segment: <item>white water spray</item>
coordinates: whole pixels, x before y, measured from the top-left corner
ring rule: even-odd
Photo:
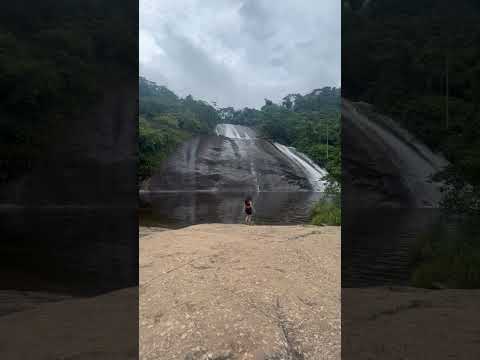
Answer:
[[[323,191],[326,185],[322,178],[328,173],[316,164],[306,155],[302,153],[297,151],[295,148],[286,146],[278,143],[274,143],[278,150],[286,156],[295,163],[301,167],[315,191]]]
[[[218,124],[215,129],[216,136],[222,136],[233,139],[251,140],[254,138],[254,134],[252,134],[252,130],[243,126],[230,124]]]

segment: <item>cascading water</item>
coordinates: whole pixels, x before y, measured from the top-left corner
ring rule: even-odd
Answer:
[[[255,132],[251,129],[247,127],[238,125],[228,124],[218,124],[215,129],[215,133],[219,136],[223,136],[232,139],[239,139],[250,140],[255,139]]]
[[[323,179],[327,172],[316,164],[306,155],[302,153],[297,151],[295,148],[286,146],[278,143],[273,143],[278,149],[280,151],[291,160],[302,168],[304,172],[312,186],[315,191],[323,191],[325,187],[325,182]]]
[[[342,155],[347,161],[342,164],[344,172],[349,173],[350,169],[357,172],[363,169],[362,173],[354,173],[344,178],[348,179],[354,178],[358,181],[347,186],[353,189],[362,184],[375,183],[384,185],[375,187],[377,193],[370,196],[372,201],[376,202],[383,197],[387,203],[393,201],[398,202],[396,206],[437,207],[443,196],[441,188],[442,184],[432,181],[431,176],[437,173],[446,167],[449,163],[439,154],[435,154],[405,129],[401,128],[395,121],[383,115],[376,113],[369,107],[363,104],[358,104],[343,100],[342,105],[343,126],[342,135],[343,139],[349,143]],[[369,194],[369,188],[364,187],[356,193],[355,198]],[[365,204],[365,200],[359,202],[351,200],[348,204]],[[373,178],[369,178],[370,174],[376,174]]]
[[[274,143],[275,149],[288,158],[289,163],[296,167],[300,168],[306,178],[314,191],[323,191],[325,187],[325,183],[323,179],[326,174],[326,171],[313,162],[308,156],[296,150],[295,148],[286,146],[278,143]],[[215,130],[216,134],[234,140],[252,140],[256,138],[254,131],[250,128],[238,125],[228,124],[218,124]],[[252,158],[250,161],[250,169],[257,191],[260,191],[258,175]],[[247,145],[243,144],[239,144],[242,148]],[[253,143],[247,146],[255,146]]]

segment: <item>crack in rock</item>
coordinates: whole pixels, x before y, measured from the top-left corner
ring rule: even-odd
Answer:
[[[291,360],[304,360],[305,358],[303,352],[299,348],[298,343],[292,333],[291,328],[292,327],[290,323],[286,318],[280,304],[280,300],[277,296],[276,303],[276,311],[278,320],[278,324],[282,332],[286,345],[286,358],[282,357],[278,358],[278,354],[272,354],[273,356],[272,358],[270,354],[265,360],[274,360],[278,359]]]

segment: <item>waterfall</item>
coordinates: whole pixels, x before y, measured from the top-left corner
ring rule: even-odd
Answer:
[[[278,143],[274,143],[277,149],[290,159],[292,161],[301,167],[315,191],[323,191],[325,187],[325,182],[321,179],[328,173],[323,169],[316,164],[306,155],[302,153],[297,151],[295,148],[286,146]]]

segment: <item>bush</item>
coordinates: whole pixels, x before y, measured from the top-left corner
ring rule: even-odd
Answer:
[[[140,118],[139,123],[138,146],[138,180],[143,181],[152,176],[155,170],[159,167],[161,163],[179,144],[187,139],[190,135],[188,133],[173,129],[157,129],[152,127],[150,123],[141,117]]]
[[[455,288],[480,288],[480,244],[479,239],[480,233],[476,226],[477,222],[471,218],[448,224],[446,220],[419,238],[418,245],[412,252],[411,257],[413,268],[411,281],[413,286],[425,288],[434,288],[438,287]]]
[[[315,206],[312,211],[312,224],[320,226],[321,225],[326,225],[341,226],[341,211],[340,196],[333,196],[325,195]]]

